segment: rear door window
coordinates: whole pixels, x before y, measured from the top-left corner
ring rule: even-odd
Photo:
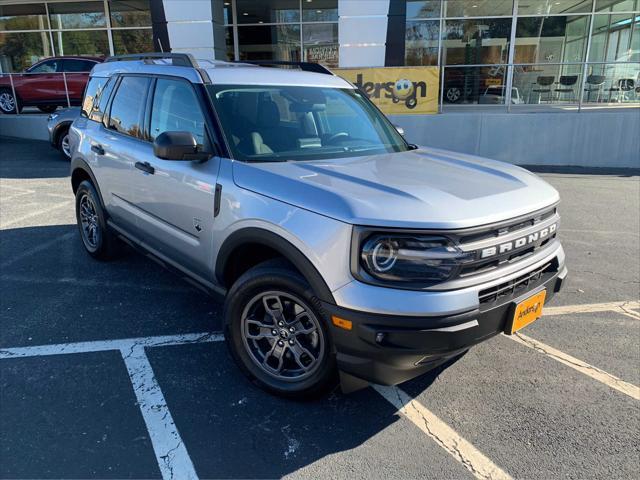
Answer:
[[[68,72],[89,72],[93,67],[96,63],[87,60],[77,59],[65,59],[63,65],[63,71]]]
[[[144,115],[146,104],[147,93],[149,89],[150,79],[146,77],[132,76],[124,76],[121,81],[115,94],[111,107],[108,128],[116,131],[120,133],[143,139],[144,138],[143,127]]]

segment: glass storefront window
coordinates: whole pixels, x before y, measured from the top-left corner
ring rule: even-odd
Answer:
[[[640,103],[640,52],[629,57],[635,63],[601,64],[587,64],[587,74],[582,102],[592,106],[603,104],[636,104]]]
[[[638,34],[638,26],[640,23],[640,14],[625,14],[607,15],[599,14],[594,16],[594,21],[589,58],[590,62],[604,61],[608,62],[623,61],[619,59],[628,54],[629,51],[637,50],[640,39],[637,38]]]
[[[406,20],[428,18],[438,18],[441,14],[442,2],[439,0],[407,0],[406,7]]]
[[[127,29],[125,30],[113,30],[112,33],[114,52],[115,55],[123,54],[154,52],[153,37],[153,33],[151,29]]]
[[[596,0],[596,12],[608,11],[615,12],[631,12],[635,10],[640,10],[640,5],[637,0]]]
[[[338,0],[302,0],[302,18],[303,22],[320,21],[338,21]]]
[[[112,27],[140,27],[151,26],[152,22],[150,12],[149,0],[111,0],[109,3]]]
[[[0,31],[15,30],[39,30],[48,29],[48,22],[46,16],[46,10],[44,4],[19,4],[13,5],[0,6]]]
[[[519,92],[520,102],[511,102],[515,105],[544,105],[567,104],[577,104],[580,93],[582,78],[582,65],[540,64],[536,65],[514,66],[513,87]]]
[[[238,42],[239,46],[240,60],[262,60],[301,61],[300,30],[300,24],[294,24],[292,25],[262,26],[246,26],[238,27]]]
[[[303,34],[304,56],[305,61],[323,64],[330,68],[335,68],[339,66],[338,57],[339,48],[338,39],[338,23],[331,23],[329,24],[303,24],[302,29]]]
[[[106,27],[106,19],[103,2],[90,1],[88,2],[77,2],[49,3],[48,5],[51,28],[56,29],[72,29],[89,28]]]
[[[549,16],[547,17],[523,17],[518,19],[516,31],[515,63],[549,63],[580,62],[584,60],[584,53],[586,46],[586,39],[588,31],[588,16]]]
[[[506,84],[506,66],[500,65],[496,66],[476,67],[445,67],[443,77],[443,101],[447,104],[465,104],[504,105],[505,101],[504,88]]]
[[[513,0],[445,0],[445,16],[449,18],[454,17],[469,17],[492,16],[507,16],[512,14],[513,4]]]
[[[228,61],[233,61],[235,58],[234,37],[233,34],[233,27],[225,27],[225,33],[226,53]]]
[[[236,0],[236,10],[237,22],[241,24],[254,23],[291,23],[300,21],[300,5],[299,0]]]
[[[224,25],[228,25],[233,23],[232,9],[231,2],[229,1],[224,1],[223,4],[223,15]]]
[[[538,0],[530,2],[520,2],[518,6],[518,15],[541,15],[558,14],[581,13],[590,13],[592,10],[592,0]]]
[[[78,30],[76,31],[70,31],[54,32],[53,34],[55,49],[57,55],[78,55],[109,56],[109,46],[107,30],[86,30],[84,31]]]
[[[49,37],[47,32],[23,32],[8,33],[0,32],[0,71],[5,72],[19,72],[24,70],[44,57],[51,56],[52,52],[49,42]]]
[[[511,29],[511,19],[503,19],[446,20],[443,35],[443,65],[496,64],[506,63],[508,56],[508,45]]]
[[[405,42],[405,65],[412,66],[434,66],[438,64],[439,21],[409,21],[406,23]]]

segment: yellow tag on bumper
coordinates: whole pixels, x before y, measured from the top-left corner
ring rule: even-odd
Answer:
[[[543,290],[519,303],[516,307],[510,329],[505,333],[512,334],[530,324],[539,318],[542,314],[543,307],[546,296],[546,290]]]

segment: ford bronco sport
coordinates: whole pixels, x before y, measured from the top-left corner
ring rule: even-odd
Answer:
[[[564,253],[558,238],[558,193],[540,178],[514,165],[407,143],[381,112],[356,87],[318,65],[302,63],[277,68],[248,64],[196,60],[186,54],[151,54],[111,58],[93,68],[80,115],[70,128],[72,187],[76,197],[77,222],[84,247],[94,258],[106,259],[115,254],[119,240],[125,240],[209,291],[224,296],[224,329],[230,352],[242,371],[259,387],[287,397],[317,396],[340,379],[344,390],[351,391],[369,383],[398,384],[464,353],[473,345],[502,332],[511,334],[540,316],[544,303],[558,292],[567,273]]]

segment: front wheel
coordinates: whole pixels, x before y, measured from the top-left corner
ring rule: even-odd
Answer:
[[[67,126],[63,131],[59,133],[57,140],[57,147],[58,149],[66,160],[71,160],[71,150],[69,140],[69,129]]]
[[[311,288],[302,276],[285,263],[271,261],[254,267],[240,277],[228,293],[225,308],[225,333],[231,354],[245,375],[256,385],[272,393],[291,398],[308,398],[320,396],[336,383],[336,366],[329,335],[326,326],[326,317]]]

